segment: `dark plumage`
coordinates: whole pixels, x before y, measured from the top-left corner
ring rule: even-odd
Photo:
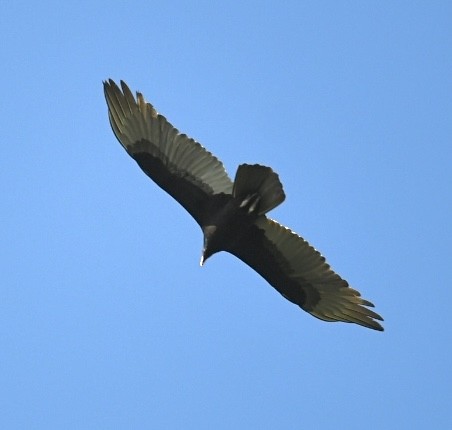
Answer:
[[[256,271],[287,299],[321,320],[350,322],[381,331],[382,327],[376,320],[382,321],[381,316],[369,309],[374,304],[361,298],[359,292],[349,287],[347,282],[331,270],[324,257],[302,238],[287,228],[268,218],[266,213],[283,202],[285,195],[277,174],[266,166],[242,164],[238,167],[234,183],[228,176],[221,162],[197,142],[178,131],[144,99],[139,92],[135,98],[125,83],[121,81],[121,89],[112,80],[104,83],[104,88],[111,126],[119,142],[147,175],[172,196],[189,212],[200,226],[204,235],[204,246],[201,259],[201,265],[212,255],[220,251],[226,251],[236,256]]]

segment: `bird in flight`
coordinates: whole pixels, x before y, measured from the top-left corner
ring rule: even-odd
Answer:
[[[238,167],[234,181],[229,178],[221,161],[194,140],[176,129],[146,101],[141,93],[137,92],[135,98],[126,84],[121,80],[121,88],[111,79],[103,83],[110,123],[116,137],[127,152],[150,178],[184,207],[200,226],[204,236],[201,265],[214,254],[223,250],[233,254],[257,272],[285,298],[321,320],[332,322],[339,321],[358,324],[379,331],[384,330],[378,321],[383,321],[382,317],[371,309],[374,305],[370,301],[363,299],[358,291],[349,287],[348,283],[332,270],[323,256],[306,241],[288,228],[267,217],[267,213],[284,201],[285,195],[278,175],[269,167],[256,164],[242,164]]]

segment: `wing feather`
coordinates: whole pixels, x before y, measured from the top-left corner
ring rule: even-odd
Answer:
[[[260,274],[287,299],[298,305],[303,309],[318,318],[327,321],[340,321],[354,323],[383,332],[383,328],[376,320],[383,320],[380,315],[368,308],[374,306],[370,301],[361,298],[360,293],[349,287],[348,283],[332,270],[324,257],[305,240],[289,229],[266,217],[262,216],[257,219],[254,227],[234,249],[228,250],[254,269]]]
[[[104,90],[109,112],[110,122],[115,135],[121,144],[126,150],[138,163],[145,173],[187,209],[199,223],[201,214],[199,209],[207,198],[212,195],[221,193],[232,194],[232,181],[228,176],[222,163],[196,141],[181,133],[167,121],[165,117],[157,113],[153,106],[145,101],[142,95],[138,92],[136,99],[126,84],[121,80],[121,90],[114,81],[110,80],[104,83]]]

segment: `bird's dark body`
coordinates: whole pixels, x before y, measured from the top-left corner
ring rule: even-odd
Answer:
[[[347,282],[333,272],[323,256],[298,235],[267,217],[266,213],[283,202],[285,197],[278,175],[267,166],[243,164],[238,167],[234,182],[229,179],[221,162],[198,143],[179,132],[138,93],[136,100],[125,83],[121,82],[122,90],[111,79],[104,86],[111,124],[115,135],[129,154],[152,180],[181,204],[193,217],[202,229],[204,242],[201,264],[216,252],[225,251],[234,255],[258,272],[263,278],[287,299],[318,318],[327,321],[351,322],[370,328],[382,331],[382,326],[375,320],[382,320],[381,316],[369,309],[374,304],[361,298],[359,292],[349,287]]]
[[[209,240],[211,253],[226,251],[236,256],[252,267],[261,266],[260,275],[272,285],[286,298],[296,304],[303,305],[305,301],[303,290],[292,284],[291,279],[285,275],[290,268],[284,266],[284,260],[275,247],[270,254],[263,245],[265,238],[264,232],[253,224],[259,216],[252,212],[248,212],[246,207],[240,207],[241,201],[229,194],[221,193],[210,196],[203,190],[184,177],[174,178],[170,175],[162,162],[158,157],[143,153],[137,153],[133,157],[142,169],[152,179],[185,207],[193,216],[203,230],[204,234]],[[255,244],[253,252],[249,252],[246,256],[241,254],[240,249],[243,249],[245,244]],[[208,230],[215,227],[214,234],[210,235]],[[274,265],[275,258],[279,260],[279,264]],[[281,265],[285,270],[279,269]]]

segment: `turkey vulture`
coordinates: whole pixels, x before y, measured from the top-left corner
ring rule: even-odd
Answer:
[[[376,320],[383,321],[382,317],[370,309],[374,304],[360,297],[359,292],[349,287],[348,283],[332,270],[320,253],[294,232],[267,217],[266,213],[283,202],[285,195],[277,174],[269,166],[242,164],[238,167],[234,182],[229,178],[221,162],[196,141],[181,133],[161,115],[137,92],[135,98],[126,84],[121,80],[121,90],[112,79],[103,83],[108,108],[110,124],[116,137],[127,152],[148,176],[182,205],[201,227],[204,238],[201,265],[211,256],[220,251],[226,251],[234,255],[256,271],[287,299],[321,320],[349,322],[383,332],[383,328]]]

